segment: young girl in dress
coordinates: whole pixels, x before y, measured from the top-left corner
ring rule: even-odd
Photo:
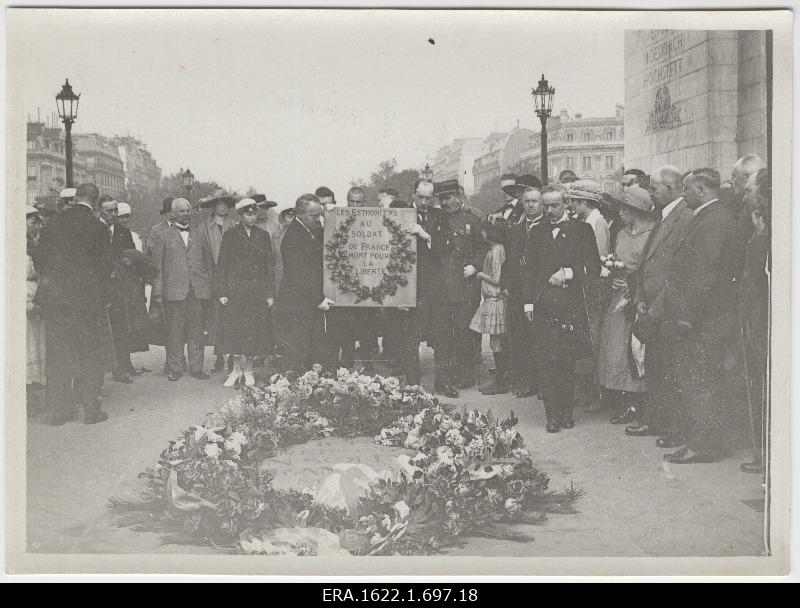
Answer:
[[[502,267],[506,258],[505,245],[507,234],[507,227],[504,222],[490,223],[486,221],[482,227],[482,236],[490,248],[484,260],[483,270],[476,275],[481,282],[481,302],[470,324],[470,329],[478,333],[490,335],[490,345],[495,361],[495,377],[494,382],[479,389],[485,395],[503,394],[509,391],[509,361],[507,353],[503,349],[503,337],[507,332],[507,296],[501,286]]]

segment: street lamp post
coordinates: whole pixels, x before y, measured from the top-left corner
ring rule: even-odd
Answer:
[[[186,189],[187,196],[187,200],[190,200],[190,194],[194,181],[194,176],[191,172],[189,168],[182,174],[183,183]]]
[[[71,133],[72,125],[77,118],[78,107],[80,95],[75,94],[67,78],[61,90],[56,96],[57,107],[59,116],[65,127],[65,145],[66,167],[66,187],[74,187],[73,180],[73,155]]]
[[[547,122],[552,110],[552,101],[555,90],[548,82],[542,73],[542,77],[538,83],[538,87],[532,90],[535,105],[536,113],[539,117],[541,122],[541,181],[543,185],[548,185],[547,148]]]

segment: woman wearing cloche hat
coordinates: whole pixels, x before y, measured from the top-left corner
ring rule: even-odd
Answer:
[[[616,408],[612,423],[621,424],[641,419],[642,394],[647,390],[643,367],[642,352],[631,332],[632,320],[631,310],[634,302],[636,283],[630,276],[637,271],[642,261],[647,243],[655,224],[651,213],[652,203],[649,193],[636,185],[625,190],[620,207],[620,219],[624,226],[618,235],[613,259],[607,260],[605,265],[610,271],[613,279],[611,300],[602,324],[598,354],[598,378],[608,404]]]
[[[270,235],[255,225],[258,213],[256,200],[245,198],[234,205],[241,222],[223,234],[219,255],[213,278],[214,295],[222,305],[222,352],[233,358],[233,370],[226,380],[223,386],[255,386],[253,366],[255,357],[266,357],[274,350],[271,314],[275,293],[274,258]]]

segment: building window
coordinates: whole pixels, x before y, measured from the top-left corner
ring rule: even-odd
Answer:
[[[37,169],[36,165],[27,165],[27,182],[36,181],[37,177]]]
[[[582,166],[582,170],[586,171],[590,171],[592,168],[592,157],[590,156],[584,156],[582,160],[583,165]]]
[[[586,142],[590,142],[591,140],[591,133],[589,132],[584,132],[583,135],[583,140]]]
[[[573,157],[566,157],[565,161],[566,163],[566,168],[569,169],[574,170],[575,168],[575,158]]]
[[[606,140],[610,141],[614,139],[614,132],[610,130],[608,131],[606,131]]]
[[[574,134],[572,133],[567,133],[566,136],[566,141],[569,142],[573,142],[574,140]]]
[[[609,155],[605,156],[605,169],[609,170],[613,170],[614,168],[614,156],[612,155]]]

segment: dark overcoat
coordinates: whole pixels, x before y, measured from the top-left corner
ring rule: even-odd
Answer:
[[[445,270],[447,257],[452,246],[448,213],[441,209],[434,208],[426,210],[418,210],[418,222],[431,236],[430,245],[418,237],[417,254],[417,323],[420,330],[420,337],[423,342],[430,338],[437,320],[437,313],[442,312],[447,304],[445,284]]]
[[[228,297],[228,302],[222,309],[222,349],[225,354],[260,356],[271,354],[274,347],[271,312],[267,305],[267,299],[275,297],[274,274],[274,258],[269,234],[256,226],[251,227],[249,237],[243,225],[239,224],[223,233],[219,254],[213,277],[214,298]]]
[[[544,220],[532,230],[527,247],[524,286],[525,304],[533,304],[535,338],[542,355],[551,359],[569,361],[592,356],[584,288],[589,281],[598,277],[600,273],[600,260],[594,233],[591,226],[583,222],[568,219],[559,224],[559,232],[553,237],[554,225]],[[548,282],[551,276],[562,268],[572,270],[573,278],[567,282],[565,287],[553,287]]]

